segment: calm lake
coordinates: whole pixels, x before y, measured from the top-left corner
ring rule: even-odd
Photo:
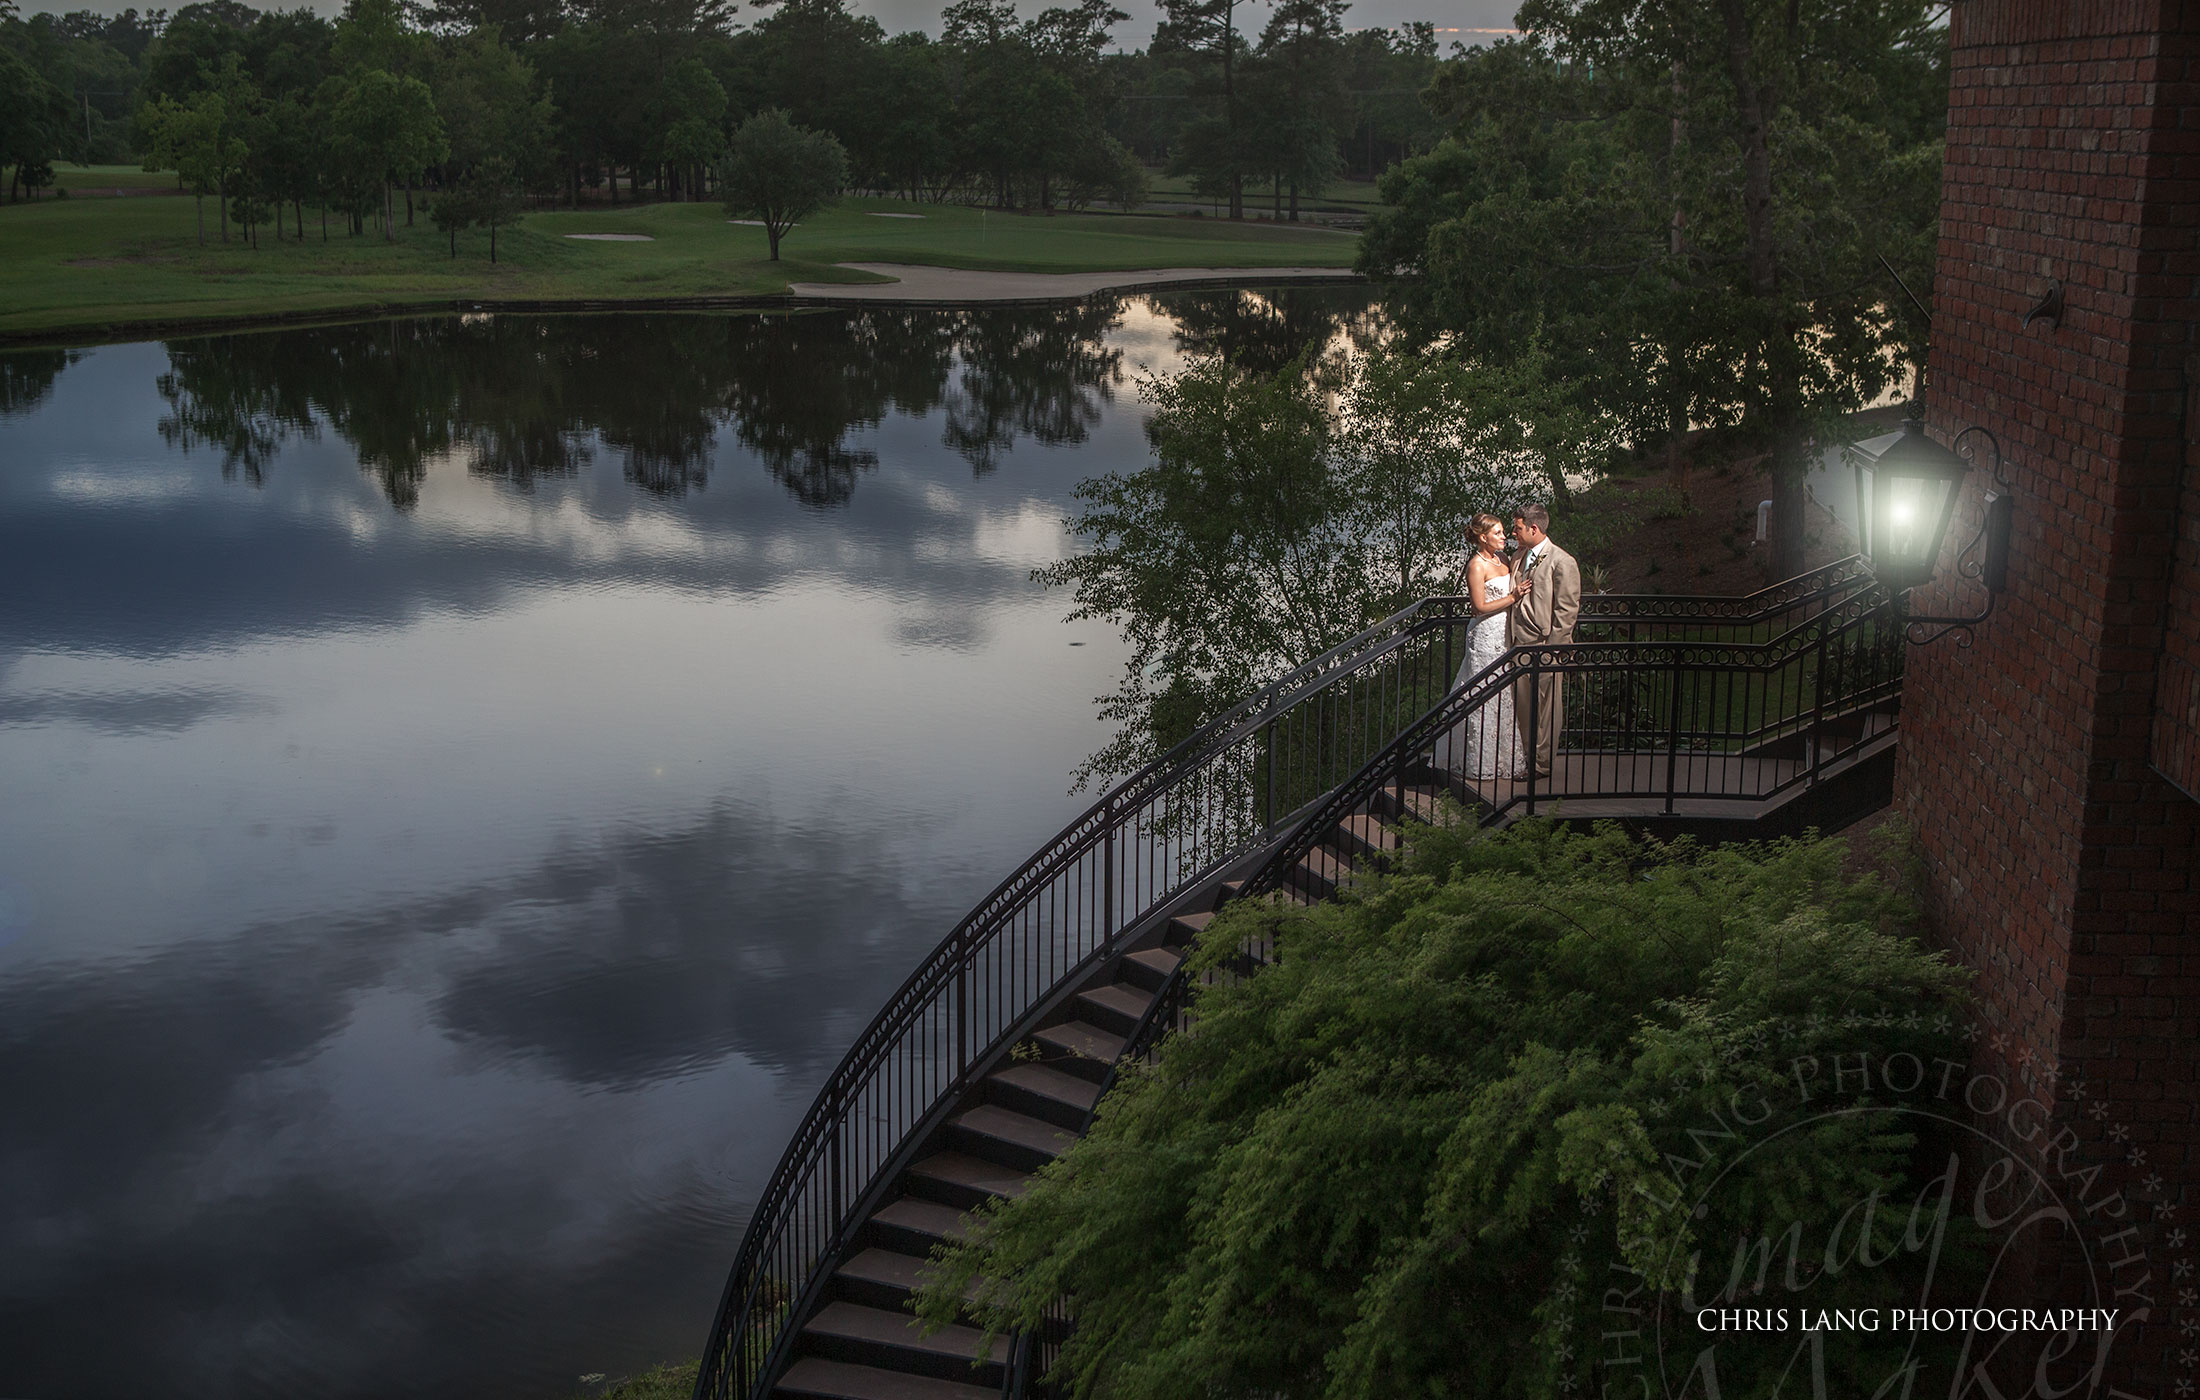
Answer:
[[[750,1205],[816,1085],[892,988],[964,911],[1091,798],[1067,794],[1074,767],[1105,739],[1092,701],[1115,686],[1123,643],[1029,577],[1076,546],[1061,524],[1078,480],[1146,459],[1136,378],[1206,348],[1277,363],[1367,308],[1364,291],[1315,289],[1112,298],[1038,309],[831,311],[795,315],[431,318],[0,357],[0,1396],[17,1397],[563,1396],[700,1348]]]

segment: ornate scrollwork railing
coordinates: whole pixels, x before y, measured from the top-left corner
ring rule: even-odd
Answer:
[[[1563,684],[1596,678],[1618,681],[1634,710],[1620,723],[1610,707],[1588,716],[1567,713],[1562,754],[1633,760],[1587,776],[1635,775],[1632,782],[1608,781],[1570,797],[1661,799],[1669,814],[1680,801],[1761,803],[1822,779],[1883,742],[1894,727],[1905,645],[1901,612],[1866,579],[1832,598],[1805,590],[1822,607],[1765,641],[1594,642],[1513,650],[1442,698],[1298,817],[1244,883],[1243,895],[1255,897],[1283,890],[1308,855],[1387,787],[1426,771],[1439,740],[1480,717],[1523,682],[1548,675]],[[1186,1025],[1193,995],[1187,961],[1172,975],[1131,1033],[1105,1087],[1111,1087],[1122,1064],[1149,1056],[1163,1036]],[[1531,783],[1486,784],[1495,800],[1475,799],[1484,823],[1555,800],[1553,790]],[[1756,781],[1747,788],[1703,783],[1707,768],[1717,764],[1754,765]],[[1354,844],[1328,848],[1331,875],[1379,858]],[[1608,744],[1606,751],[1584,750],[1582,744]]]
[[[891,1183],[906,1153],[1058,993],[1205,881],[1264,847],[1343,784],[1467,696],[1486,696],[1498,681],[1487,671],[1462,691],[1452,685],[1472,611],[1460,597],[1437,597],[1415,603],[1261,689],[1116,785],[1015,870],[950,932],[855,1039],[805,1115],[755,1207],[722,1296],[697,1382],[696,1400],[761,1400],[788,1359],[790,1345],[846,1240]],[[1581,626],[1631,628],[1631,635],[1739,636],[1759,628],[1791,629],[1858,591],[1860,573],[1847,561],[1740,600],[1599,595],[1585,600]]]

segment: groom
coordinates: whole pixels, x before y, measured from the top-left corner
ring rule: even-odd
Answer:
[[[1528,592],[1510,612],[1507,641],[1514,647],[1570,643],[1581,604],[1580,577],[1577,561],[1548,538],[1549,513],[1544,506],[1530,504],[1517,509],[1512,524],[1513,533],[1526,551],[1516,569],[1527,582]],[[1515,681],[1516,728],[1525,746],[1532,712],[1535,731],[1534,776],[1547,780],[1552,774],[1562,719],[1562,675],[1549,672]]]

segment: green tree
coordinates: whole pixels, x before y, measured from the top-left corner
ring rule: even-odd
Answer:
[[[309,105],[297,95],[285,95],[268,103],[257,120],[250,144],[253,150],[250,172],[257,195],[270,205],[278,239],[281,235],[281,211],[285,201],[292,205],[298,240],[304,242],[303,204],[318,193],[318,167],[322,152],[314,130]]]
[[[1193,173],[1200,188],[1227,200],[1229,218],[1238,219],[1244,216],[1243,184],[1249,161],[1239,107],[1236,70],[1246,44],[1238,29],[1237,8],[1248,0],[1160,0],[1164,17],[1152,41],[1155,52],[1180,55],[1214,76],[1210,110],[1186,126],[1171,164],[1177,171]]]
[[[689,56],[678,61],[667,74],[660,93],[658,122],[662,131],[658,153],[679,172],[677,181],[691,201],[702,199],[705,173],[716,164],[726,149],[724,122],[729,103],[725,89],[700,58]]]
[[[394,241],[394,183],[414,181],[449,151],[429,87],[418,78],[397,76],[383,69],[370,69],[351,76],[337,93],[331,114],[333,147],[339,161],[350,168],[348,183],[355,188],[370,186],[379,188],[385,241]]]
[[[249,116],[240,121],[233,113],[233,104],[242,94],[235,86],[202,89],[186,101],[165,97],[157,98],[140,113],[139,124],[147,139],[147,168],[174,169],[198,199],[198,238],[204,243],[203,199],[208,193],[216,196],[222,237],[226,242],[228,189],[242,170],[251,151],[245,139]],[[238,61],[234,55],[224,61],[234,73]]]
[[[474,222],[488,230],[491,263],[498,261],[498,236],[500,231],[517,222],[521,211],[522,188],[517,173],[506,156],[492,155],[477,164],[461,184],[461,194]]]
[[[795,222],[834,200],[846,178],[847,164],[844,148],[831,135],[798,128],[781,111],[769,110],[748,119],[735,133],[719,176],[728,212],[751,215],[762,221],[766,231],[771,260],[778,260],[781,238]]]
[[[547,94],[541,92],[531,65],[500,43],[494,31],[478,29],[454,42],[442,57],[436,72],[436,105],[450,138],[442,169],[444,187],[430,215],[450,239],[454,257],[457,231],[478,225],[489,229],[491,261],[496,262],[498,231],[517,221],[526,189],[540,185],[548,174],[555,111]]]
[[[478,211],[465,186],[460,182],[445,185],[429,202],[428,209],[431,222],[447,235],[450,256],[455,259],[457,235],[481,222]]]
[[[1882,255],[1918,281],[1929,280],[1938,210],[1939,139],[1917,117],[1945,87],[1943,47],[1927,0],[1532,0],[1520,13],[1528,37],[1455,61],[1438,81],[1433,99],[1455,124],[1451,140],[1385,179],[1390,203],[1362,247],[1363,269],[1420,279],[1405,301],[1464,353],[1503,361],[1538,341],[1559,357],[1588,405],[1619,420],[1637,444],[1676,438],[1691,425],[1720,428],[1765,459],[1774,483],[1775,572],[1801,567],[1802,480],[1816,435],[1885,389],[1922,350],[1923,331],[1877,264]]]
[[[13,50],[21,23],[0,16],[0,168],[13,167],[10,183],[10,200],[14,199],[16,185],[27,185],[34,194],[41,185],[51,183],[51,160],[61,153],[67,114],[66,96]]]
[[[1343,0],[1278,0],[1262,33],[1247,84],[1247,109],[1256,133],[1248,154],[1272,180],[1275,215],[1281,218],[1287,194],[1291,221],[1298,220],[1301,194],[1318,195],[1342,169],[1338,146],[1340,128],[1351,107],[1344,87]]]
[[[1964,973],[1916,944],[1909,904],[1879,876],[1846,877],[1839,840],[1707,849],[1526,823],[1487,839],[1468,825],[1417,829],[1397,872],[1312,909],[1265,901],[1229,905],[1193,952],[1197,1033],[1167,1038],[1150,1070],[1125,1075],[1091,1130],[1015,1200],[990,1204],[919,1296],[928,1322],[954,1319],[971,1289],[989,1326],[1032,1326],[1057,1299],[1072,1298],[1077,1321],[1054,1373],[1070,1395],[1169,1400],[1210,1397],[1521,1396],[1634,1392],[1661,1324],[1672,1338],[1695,1305],[1915,1306],[1928,1287],[1983,1279],[1977,1232],[1960,1216],[1919,1216],[1957,1171],[1933,1118],[1881,1111],[1889,1096],[1862,1075],[1835,1081],[1831,1062],[1957,1064]],[[1954,1347],[1917,1349],[1908,1337],[1854,1333],[1812,1352],[1826,1393],[1863,1396],[1916,1361],[1920,1393],[1949,1388]],[[1723,1394],[1773,1395],[1799,1353],[1793,1332],[1718,1337]],[[1771,1297],[1749,1297],[1752,1241],[1783,1242],[1800,1252],[1846,1234],[1859,1266],[1771,1270]],[[1633,1357],[1601,1374],[1615,1293],[1629,1311]],[[1222,976],[1245,940],[1265,935],[1283,958],[1244,979]]]
[[[1439,69],[1433,25],[1425,21],[1406,24],[1397,30],[1365,29],[1344,36],[1345,85],[1351,93],[1351,129],[1341,146],[1360,174],[1372,180],[1391,164],[1427,149],[1442,135],[1442,126],[1421,97]]]
[[[941,200],[960,174],[955,155],[953,99],[945,70],[946,50],[919,33],[897,36],[883,47],[876,96],[887,118],[880,131],[875,157],[878,187],[901,192],[912,200]]]
[[[1544,472],[1543,453],[1568,450],[1533,439],[1523,410],[1550,394],[1530,373],[1479,369],[1395,349],[1320,361],[1324,343],[1301,340],[1298,357],[1273,370],[1206,354],[1173,377],[1144,380],[1153,461],[1134,472],[1104,474],[1075,488],[1082,511],[1070,524],[1086,548],[1037,575],[1047,584],[1074,589],[1074,618],[1099,617],[1120,625],[1132,646],[1122,684],[1102,708],[1119,733],[1080,770],[1085,779],[1131,771],[1252,690],[1323,652],[1413,599],[1457,588],[1464,524],[1477,511],[1505,508]]]

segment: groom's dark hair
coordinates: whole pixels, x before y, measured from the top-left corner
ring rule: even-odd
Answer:
[[[1513,513],[1515,518],[1538,529],[1547,532],[1550,519],[1548,509],[1544,505],[1530,503],[1517,507]]]

